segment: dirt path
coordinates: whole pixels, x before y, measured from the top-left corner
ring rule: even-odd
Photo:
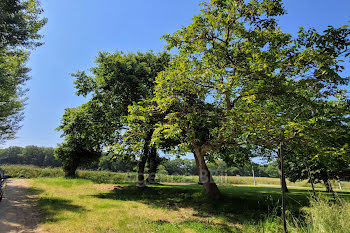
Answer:
[[[42,233],[43,231],[38,226],[39,220],[38,213],[34,206],[34,196],[30,194],[28,190],[29,186],[27,181],[23,179],[11,179],[7,181],[7,185],[5,189],[4,196],[3,200],[0,203],[0,233],[11,232],[23,232],[27,233],[38,232]]]

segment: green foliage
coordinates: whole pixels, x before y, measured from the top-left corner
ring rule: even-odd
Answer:
[[[47,147],[27,146],[23,148],[21,147],[11,147],[3,149],[0,149],[0,163],[5,164],[21,164],[32,165],[42,167],[57,167],[62,165],[54,156],[54,148]]]
[[[62,143],[55,149],[55,155],[57,159],[61,161],[63,168],[65,172],[65,176],[70,177],[74,177],[76,174],[76,170],[79,166],[92,164],[92,163],[102,156],[100,151],[96,151],[87,146],[87,143],[83,139],[68,137],[70,138],[64,140],[66,141]]]
[[[98,162],[94,163],[96,164],[91,167],[87,167],[90,168],[101,170],[117,172],[134,172],[137,165],[137,161],[127,158],[123,159],[110,157],[112,156],[110,155],[103,155]]]
[[[269,177],[278,178],[278,169],[277,162],[273,162],[266,165],[250,164],[240,167],[229,165],[221,160],[216,160],[212,162],[208,162],[207,166],[213,175],[214,176],[252,176],[252,169],[254,169],[255,177]],[[177,158],[172,160],[165,160],[161,163],[169,175],[198,175],[198,169],[194,160]]]
[[[77,116],[81,117],[80,121],[84,122],[88,122],[89,127],[79,127],[82,129],[77,137],[82,137],[89,140],[94,146],[107,147],[110,151],[114,151],[118,156],[135,157],[135,155],[130,148],[118,145],[123,143],[120,136],[127,126],[124,118],[128,115],[128,106],[152,95],[153,91],[155,77],[167,64],[170,58],[169,54],[165,53],[154,54],[153,52],[142,53],[132,54],[134,53],[125,54],[121,52],[110,53],[104,52],[100,52],[95,62],[97,65],[89,70],[92,74],[91,76],[87,75],[83,70],[71,75],[76,78],[74,83],[77,90],[77,95],[91,95],[89,102],[78,108],[85,110],[88,114],[77,113]],[[58,128],[66,132],[67,136],[72,135],[71,130],[65,129],[71,125],[65,123],[67,117],[63,116],[63,126]],[[71,124],[76,128],[76,124]]]
[[[19,128],[19,122],[23,119],[23,115],[21,112],[22,108],[23,110],[25,98],[23,98],[24,94],[26,90],[22,88],[22,85],[29,79],[28,75],[29,69],[25,66],[29,56],[28,52],[25,52],[20,50],[14,51],[10,51],[6,49],[0,49],[0,100],[0,144],[7,140],[14,138],[15,134]]]
[[[67,176],[74,176],[76,169],[80,166],[88,166],[99,159],[101,157],[104,144],[101,140],[101,137],[113,131],[113,127],[106,129],[103,124],[99,124],[96,122],[103,121],[106,123],[107,120],[102,108],[99,104],[93,101],[91,101],[76,108],[66,109],[61,121],[61,125],[56,129],[63,131],[62,136],[65,136],[64,142],[62,143],[56,148],[55,153],[56,157],[62,162],[64,170],[66,171]]]
[[[318,182],[322,181],[326,184],[329,179],[342,180],[349,180],[350,172],[349,167],[350,163],[349,136],[349,99],[341,98],[337,100],[326,101],[319,107],[321,114],[315,117],[310,123],[311,127],[304,131],[300,137],[286,145],[286,176],[292,181],[307,179],[313,182]]]
[[[40,14],[44,11],[40,7],[40,2],[37,0],[4,0],[0,2],[1,15],[0,22],[0,49],[7,47],[14,47],[18,46],[27,47],[34,47],[42,45],[38,40],[42,38],[42,37],[38,32],[45,24],[48,21],[44,18],[40,18]]]
[[[1,167],[5,172],[7,174],[14,178],[29,178],[48,177],[62,177],[64,174],[61,168],[41,168],[33,166],[15,165],[2,165]]]
[[[172,139],[182,142],[176,147],[189,152],[195,147],[200,147],[205,152],[215,151],[244,144],[264,145],[268,149],[275,149],[278,142],[291,140],[303,132],[313,117],[314,105],[326,98],[337,95],[339,85],[347,84],[348,78],[339,75],[344,67],[340,66],[340,57],[348,53],[348,48],[350,31],[346,27],[338,28],[331,27],[318,34],[313,28],[308,31],[301,30],[298,37],[294,39],[290,34],[282,32],[277,24],[276,17],[285,14],[281,1],[240,1],[227,0],[204,2],[201,14],[194,17],[192,23],[171,35],[165,35],[168,49],[176,48],[180,52],[170,63],[168,68],[157,76],[154,98],[150,109],[132,109],[131,114],[140,121],[145,117],[143,112],[148,112],[150,116],[162,113],[164,121],[158,122],[151,143],[159,146],[164,139]],[[255,155],[251,148],[250,154]],[[248,153],[240,153],[244,156]]]
[[[0,92],[0,144],[9,139],[13,139],[19,127],[19,123],[23,118],[22,112],[25,100],[24,95],[26,91],[23,87],[24,83],[29,79],[28,73],[30,69],[26,66],[29,56],[30,50],[42,44],[39,40],[42,36],[37,32],[46,24],[46,19],[40,18],[42,11],[38,0],[26,0],[22,1],[16,0],[4,0],[0,2]]]

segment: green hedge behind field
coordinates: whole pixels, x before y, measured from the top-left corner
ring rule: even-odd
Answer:
[[[63,168],[39,168],[34,166],[20,165],[2,165],[1,167],[4,171],[4,173],[9,175],[15,178],[28,178],[51,177],[60,177],[64,176]],[[121,173],[106,171],[98,171],[82,170],[78,170],[77,173],[78,178],[87,179],[91,180],[98,183],[128,183],[137,181],[137,173],[134,172],[130,173]],[[196,176],[157,175],[157,179],[163,182],[176,183],[193,183],[198,182],[198,177]]]
[[[14,178],[29,178],[48,177],[60,177],[64,176],[64,171],[60,168],[41,168],[33,166],[21,165],[1,165],[0,167],[2,168],[5,174],[9,175]]]

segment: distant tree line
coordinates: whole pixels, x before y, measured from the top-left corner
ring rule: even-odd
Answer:
[[[252,176],[254,171],[255,176],[264,177],[278,177],[278,167],[276,161],[265,165],[254,164],[248,165],[237,167],[239,166],[228,166],[223,160],[217,160],[212,162],[208,162],[208,167],[212,172],[213,175],[243,176]],[[186,159],[177,158],[173,160],[167,160],[163,161],[159,167],[159,172],[162,172],[164,169],[168,174],[173,175],[177,174],[180,175],[198,175],[198,171],[197,169],[195,160],[191,159]]]
[[[252,176],[253,171],[254,169],[254,175],[260,177],[271,177],[278,178],[278,168],[277,161],[272,162],[264,165],[253,163],[248,165],[238,166],[228,166],[224,161],[220,160],[208,162],[208,168],[210,168],[214,176],[215,175],[242,176]],[[162,174],[175,175],[198,175],[198,171],[195,160],[186,158],[165,159],[163,158],[158,167],[158,173]],[[136,172],[138,163],[136,160],[111,159],[109,155],[103,155],[99,161],[85,168],[96,170],[105,170],[117,172]],[[147,171],[150,169],[150,165],[146,164],[145,170]]]
[[[24,147],[19,147],[15,146],[4,149],[0,149],[0,164],[13,164],[32,165],[40,167],[59,167],[63,165],[54,155],[54,148],[48,147],[40,147],[31,145]]]
[[[0,164],[11,164],[32,165],[40,167],[61,167],[62,163],[54,156],[54,148],[48,147],[41,147],[30,145],[32,146],[20,147],[15,146],[3,149],[0,149]],[[254,164],[240,167],[228,166],[224,161],[218,160],[213,162],[209,162],[208,165],[214,175],[243,176],[252,176],[252,169],[254,169],[255,176],[264,177],[278,177],[278,171],[276,161],[265,165]],[[135,160],[111,159],[109,155],[103,153],[100,159],[94,163],[88,166],[82,166],[81,169],[102,170],[117,172],[137,172],[137,161]],[[179,175],[198,175],[198,172],[195,160],[186,158],[178,158],[174,159],[164,159],[161,161],[158,169],[160,174]],[[146,163],[146,171],[150,166]]]

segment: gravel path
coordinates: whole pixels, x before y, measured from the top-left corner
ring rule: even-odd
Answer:
[[[23,232],[27,233],[38,232],[42,233],[43,231],[38,227],[39,221],[39,216],[37,211],[34,205],[34,196],[28,192],[29,185],[27,181],[23,179],[9,179],[5,188],[4,197],[0,204],[0,233],[11,232]]]

